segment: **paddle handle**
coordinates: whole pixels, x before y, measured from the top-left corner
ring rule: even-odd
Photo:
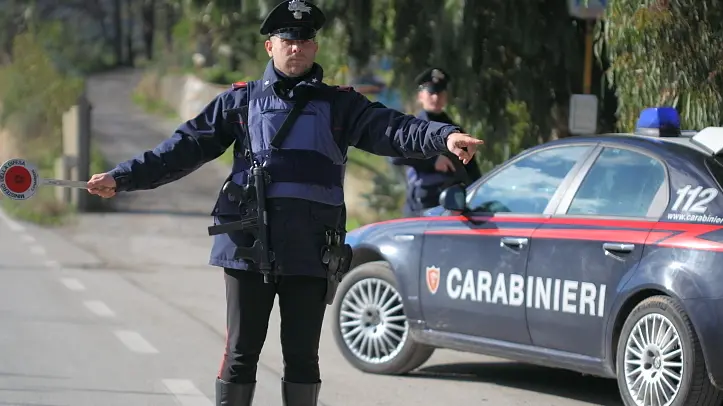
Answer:
[[[87,182],[83,181],[60,180],[58,179],[47,179],[42,178],[38,181],[42,185],[49,185],[54,186],[74,188],[83,189],[87,189]]]

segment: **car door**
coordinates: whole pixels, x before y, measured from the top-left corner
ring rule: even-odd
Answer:
[[[527,312],[528,327],[534,345],[597,358],[603,357],[604,334],[610,307],[617,291],[629,278],[640,260],[646,239],[655,222],[662,214],[667,204],[668,192],[667,170],[662,162],[644,150],[612,145],[601,146],[577,176],[552,217],[533,232],[527,269],[528,278],[534,282],[530,306]]]
[[[467,192],[468,213],[463,216],[451,215],[431,221],[424,235],[420,274],[420,302],[426,326],[431,329],[511,342],[529,344],[530,340],[526,324],[525,289],[525,271],[532,232],[551,214],[566,186],[596,144],[562,145],[537,150],[514,159],[490,174]]]

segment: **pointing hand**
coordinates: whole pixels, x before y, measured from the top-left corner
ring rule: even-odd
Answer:
[[[457,156],[465,165],[471,161],[477,149],[477,145],[484,144],[484,141],[474,138],[467,134],[459,133],[451,133],[447,138],[446,145],[448,150]]]

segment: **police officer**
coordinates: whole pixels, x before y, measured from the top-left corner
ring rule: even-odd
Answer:
[[[481,172],[475,161],[471,161],[463,165],[451,155],[443,154],[426,159],[417,159],[402,157],[395,157],[391,159],[392,164],[404,167],[406,172],[407,193],[403,210],[404,216],[411,217],[418,216],[426,209],[439,205],[439,196],[444,189],[454,184],[468,185],[481,177]],[[456,125],[444,111],[447,101],[447,86],[450,79],[448,74],[440,68],[428,68],[417,76],[415,80],[418,86],[418,101],[422,108],[416,117],[422,119]]]
[[[277,5],[262,23],[259,32],[267,38],[264,45],[270,59],[261,80],[236,84],[216,97],[195,117],[181,124],[171,137],[156,147],[118,165],[108,173],[96,174],[88,182],[89,193],[108,198],[119,192],[153,189],[186,176],[204,164],[218,157],[233,144],[235,159],[228,180],[237,185],[244,185],[257,168],[250,170],[253,161],[260,162],[269,175],[267,194],[269,252],[274,251],[272,276],[266,279],[256,262],[239,258],[235,253],[238,247],[249,246],[255,237],[244,231],[215,235],[209,264],[224,268],[227,303],[227,340],[222,364],[216,379],[216,406],[247,406],[252,404],[255,389],[257,365],[266,336],[269,317],[277,294],[279,298],[283,360],[282,397],[286,406],[311,406],[317,404],[321,382],[318,359],[319,340],[329,292],[329,267],[322,258],[322,249],[327,245],[329,232],[344,234],[345,219],[343,177],[347,147],[353,146],[378,155],[428,158],[449,150],[465,163],[471,160],[480,141],[464,133],[456,126],[421,120],[374,103],[349,87],[330,86],[323,83],[323,69],[314,61],[318,46],[314,36],[325,23],[325,16],[315,4],[292,0]],[[212,213],[215,225],[241,219],[238,195],[233,196],[222,189]],[[282,138],[282,124],[290,112],[304,106]]]

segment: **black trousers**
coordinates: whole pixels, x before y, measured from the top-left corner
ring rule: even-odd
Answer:
[[[318,352],[321,331],[326,305],[324,301],[327,285],[325,279],[311,276],[277,276],[277,282],[264,283],[262,273],[225,268],[225,275],[227,310],[227,325],[226,348],[218,377],[226,382],[243,384],[256,382],[257,363],[266,338],[269,318],[276,297],[278,293],[281,322],[280,337],[284,362],[284,380],[288,382],[307,384],[320,383],[319,359]]]

